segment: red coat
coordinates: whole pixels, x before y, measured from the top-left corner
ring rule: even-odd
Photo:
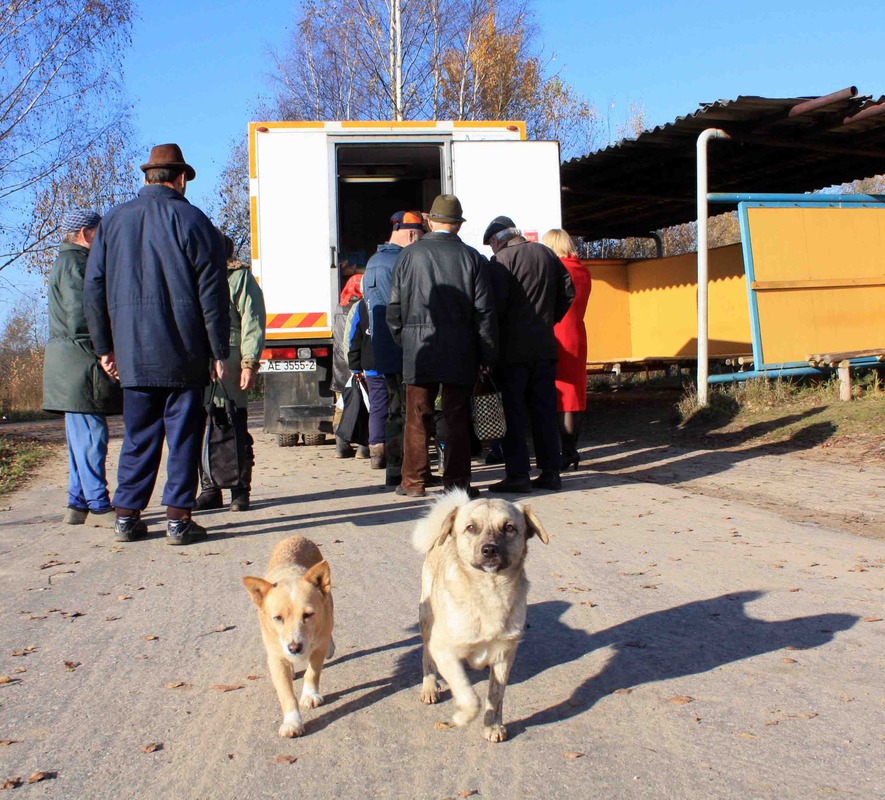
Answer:
[[[557,341],[558,357],[556,376],[557,405],[558,411],[582,411],[586,409],[586,393],[587,375],[586,371],[587,349],[586,330],[584,324],[584,317],[591,290],[591,272],[576,257],[566,257],[561,259],[573,282],[575,293],[574,299],[566,315],[553,329]]]

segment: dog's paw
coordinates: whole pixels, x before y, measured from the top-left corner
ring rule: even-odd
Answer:
[[[454,724],[460,727],[468,724],[478,716],[479,710],[479,700],[476,700],[468,705],[461,705],[453,715],[452,720]]]
[[[432,675],[428,675],[423,679],[420,695],[421,701],[426,704],[436,704],[439,699],[439,684]]]
[[[310,693],[304,690],[300,699],[300,705],[302,709],[310,709],[318,707],[324,703],[324,697],[318,693],[314,692]]]
[[[285,722],[278,728],[278,736],[282,738],[292,738],[302,736],[304,733],[304,728],[303,723],[291,723]]]
[[[483,738],[490,742],[501,742],[507,739],[507,731],[505,725],[492,725],[490,726],[484,726],[482,732]]]

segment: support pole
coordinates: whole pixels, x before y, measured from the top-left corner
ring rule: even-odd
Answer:
[[[730,138],[726,132],[720,129],[707,129],[700,134],[697,141],[697,215],[698,303],[698,355],[697,378],[697,401],[699,406],[706,406],[708,402],[708,379],[709,375],[708,344],[708,195],[707,142],[713,138]]]

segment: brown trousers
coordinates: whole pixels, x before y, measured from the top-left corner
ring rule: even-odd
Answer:
[[[402,486],[406,489],[423,489],[430,474],[428,447],[433,430],[434,406],[441,384],[411,384],[406,386],[406,417],[404,435],[402,475]],[[442,384],[442,412],[448,430],[444,445],[445,450],[443,480],[444,488],[469,488],[471,475],[470,429],[471,423],[470,399],[472,390],[470,386]]]

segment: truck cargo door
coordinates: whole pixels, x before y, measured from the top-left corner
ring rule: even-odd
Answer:
[[[333,241],[330,221],[334,216],[333,183],[330,178],[330,149],[325,131],[299,131],[294,136],[290,131],[273,131],[256,134],[256,177],[253,181],[253,214],[257,212],[258,245],[256,274],[263,290],[267,309],[267,340],[272,341],[331,337],[332,308],[337,300],[337,271],[331,270]]]
[[[482,244],[482,234],[491,220],[498,215],[509,216],[530,240],[538,240],[548,229],[561,227],[561,202],[558,141],[457,141],[452,143],[453,191],[461,202],[466,220],[459,235],[466,242],[488,256],[491,249]]]

